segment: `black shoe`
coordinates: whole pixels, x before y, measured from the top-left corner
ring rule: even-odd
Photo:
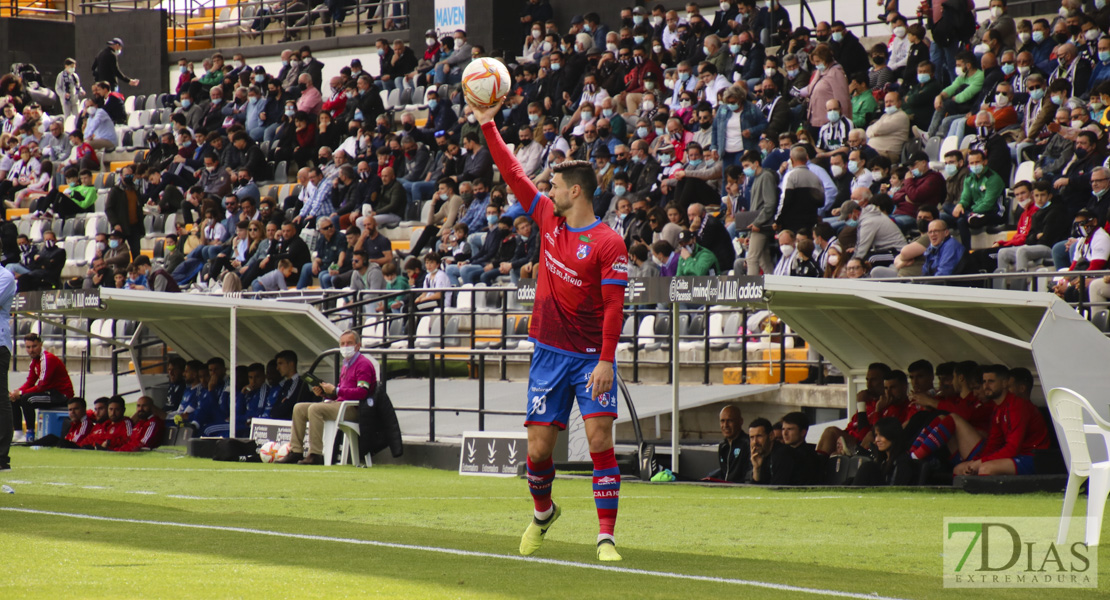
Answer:
[[[274,462],[284,464],[296,464],[303,459],[303,453],[294,452],[290,451],[285,457]]]
[[[3,462],[5,463],[0,463],[0,472],[9,471],[11,470],[11,467],[10,462]]]
[[[309,454],[297,463],[301,465],[324,465],[324,459],[322,455],[316,454]]]

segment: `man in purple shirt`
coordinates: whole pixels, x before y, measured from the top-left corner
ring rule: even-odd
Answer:
[[[324,400],[312,403],[304,402],[296,404],[293,411],[293,433],[288,456],[280,462],[313,465],[324,465],[323,451],[332,452],[331,448],[323,449],[322,442],[324,423],[338,418],[342,401],[359,401],[372,398],[376,387],[376,373],[373,365],[367,357],[360,354],[360,337],[354,330],[347,330],[341,334],[339,340],[342,359],[339,384],[322,383],[312,388],[312,392]],[[310,423],[308,455],[304,455],[303,443],[306,422]]]
[[[651,249],[655,262],[660,268],[660,276],[665,277],[672,277],[676,275],[679,256],[670,243],[664,240],[659,240],[652,244]]]

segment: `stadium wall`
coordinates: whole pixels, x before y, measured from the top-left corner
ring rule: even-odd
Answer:
[[[134,88],[128,87],[124,92],[126,96],[142,94],[146,95],[164,93],[169,87],[168,73],[165,68],[168,53],[166,40],[167,32],[167,17],[164,10],[129,10],[128,11],[82,15],[77,15],[75,36],[78,72],[86,89],[90,88],[92,81],[91,65],[96,56],[105,46],[108,40],[118,37],[124,42],[123,51],[119,58],[120,68],[127,75],[140,80],[140,85]]]
[[[33,19],[5,18],[0,20],[0,73],[8,73],[13,63],[30,63],[35,65],[41,73],[44,86],[53,89],[54,78],[61,69],[65,58],[75,58],[74,23]],[[42,43],[48,39],[51,43]]]

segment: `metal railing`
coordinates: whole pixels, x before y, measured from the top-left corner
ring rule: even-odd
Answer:
[[[264,34],[281,31],[283,40],[308,40],[336,35],[337,28],[353,24],[358,34],[369,28],[380,34],[388,24],[390,32],[408,30],[409,14],[409,0],[354,0],[344,8],[342,21],[335,21],[326,4],[322,3],[314,7],[301,0],[275,1],[258,0],[241,2],[235,5],[213,6],[211,1],[197,0],[175,0],[169,4],[153,0],[81,0],[81,14],[164,8],[167,13],[167,36],[175,51],[216,49],[222,40],[227,48],[245,46],[257,38],[257,46],[268,43]]]
[[[327,291],[308,301],[339,326],[360,332],[367,348],[392,348],[398,346],[415,351],[406,354],[409,371],[418,377],[416,356],[435,349],[441,372],[450,355],[467,362],[472,375],[481,368],[475,350],[514,350],[529,337],[520,320],[531,317],[531,308],[514,303],[515,287],[456,287],[452,288],[422,288],[391,292],[369,291]],[[803,340],[780,323],[773,331],[747,331],[748,318],[757,310],[750,307],[712,307],[708,305],[680,310],[681,323],[699,323],[693,332],[688,324],[679,337],[680,348],[673,347],[670,326],[656,325],[650,334],[640,332],[640,324],[649,316],[670,323],[671,313],[669,309],[636,305],[625,307],[625,318],[632,317],[631,331],[622,335],[620,348],[631,353],[631,360],[622,360],[619,365],[630,382],[640,383],[643,367],[664,367],[682,359],[682,350],[702,350],[702,355],[692,364],[701,368],[702,384],[712,384],[714,370],[729,367],[741,368],[741,383],[751,382],[757,369],[778,370],[778,383],[786,383],[787,366],[816,367],[817,383],[824,383],[826,361],[819,355],[814,359],[787,358],[788,338],[794,339],[793,349],[801,349]],[[446,308],[442,299],[418,307],[413,300],[420,294],[437,292],[472,296],[464,308]],[[496,354],[500,379],[507,380],[509,357],[530,355],[531,350]],[[401,312],[381,313],[377,311],[378,304],[402,301]],[[722,333],[713,333],[712,319],[721,319]],[[496,302],[479,302],[479,294],[496,296]],[[421,319],[428,319],[427,333],[419,333]],[[734,314],[736,318],[737,332],[726,326]],[[671,369],[665,369],[667,384],[672,382]],[[749,356],[767,350],[768,358]],[[480,319],[494,327],[479,327]],[[739,352],[739,361],[726,351]],[[453,331],[452,322],[457,325],[468,324]]]
[[[807,0],[800,0],[797,8],[798,26],[808,23],[807,27],[813,32],[818,22],[825,21],[831,23],[837,20],[837,0],[832,0],[827,3],[828,10],[814,9],[813,5]],[[884,7],[873,6],[866,0],[860,3],[862,10],[862,15],[859,21],[845,23],[846,28],[851,31],[861,31],[864,38],[870,35],[869,28],[876,26],[886,27],[886,19],[887,12]],[[908,8],[903,12],[900,7],[896,6],[900,13],[910,22],[917,22],[928,28],[928,23],[926,18],[917,14],[918,1],[906,2]],[[1043,0],[1012,0],[1006,4],[1008,14],[1015,15],[1015,8],[1043,4]],[[989,3],[981,3],[974,7],[977,22],[980,14],[989,12]],[[874,18],[869,18],[869,11],[875,11]],[[889,33],[885,30],[879,33]]]
[[[0,12],[4,17],[19,18],[44,19],[72,21],[76,14],[74,10],[77,0],[38,0],[28,3],[24,0],[1,0],[0,5]]]

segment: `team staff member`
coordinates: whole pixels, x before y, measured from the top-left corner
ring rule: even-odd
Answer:
[[[347,330],[341,334],[339,341],[342,360],[339,385],[323,382],[312,388],[312,392],[324,401],[313,403],[297,403],[293,409],[293,432],[289,454],[279,462],[313,465],[324,465],[323,451],[332,452],[331,448],[324,449],[322,438],[325,421],[335,420],[339,415],[340,401],[362,401],[371,398],[376,388],[376,372],[370,360],[360,353],[360,337],[354,330]],[[303,457],[303,443],[306,422],[310,423],[309,434],[309,454]]]
[[[23,420],[27,421],[27,436],[17,435],[15,441],[23,441],[34,437],[35,410],[66,406],[74,395],[73,386],[64,363],[52,353],[43,350],[41,337],[31,332],[24,337],[25,349],[30,360],[30,365],[26,382],[19,388],[10,392],[9,396],[15,410],[22,410],[22,417],[15,425],[15,431],[21,434]]]

